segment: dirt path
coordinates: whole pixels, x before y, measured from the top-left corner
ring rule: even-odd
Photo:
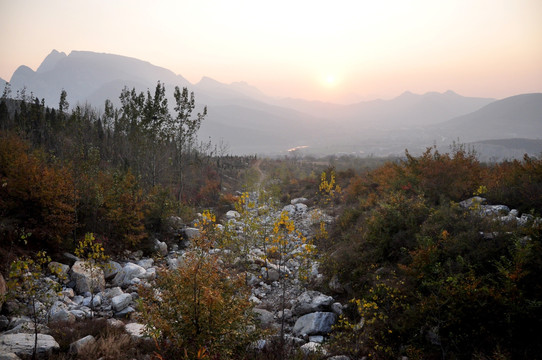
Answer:
[[[255,163],[253,164],[253,168],[258,172],[259,176],[258,182],[257,184],[257,188],[261,188],[265,179],[265,175],[263,171],[261,170],[260,166],[262,162],[262,159],[257,159]]]

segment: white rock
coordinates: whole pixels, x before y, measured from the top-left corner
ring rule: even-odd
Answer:
[[[142,267],[146,270],[153,266],[154,261],[152,258],[148,258],[146,259],[142,259],[137,262],[137,266],[138,265]]]
[[[116,276],[118,272],[122,270],[122,266],[117,262],[113,261],[108,261],[104,269],[104,275],[106,280],[110,280]]]
[[[71,279],[75,281],[75,290],[80,293],[99,291],[103,290],[105,287],[105,279],[103,270],[96,266],[89,263],[85,261],[76,261],[70,271]]]
[[[144,332],[145,326],[144,324],[136,323],[130,323],[125,325],[125,329],[128,334],[135,340],[138,340],[144,337]]]
[[[96,340],[92,335],[88,335],[70,344],[69,351],[69,353],[73,354],[77,354],[85,347],[93,344],[97,341]]]
[[[31,357],[33,353],[35,339],[34,334],[4,334],[0,336],[0,354],[5,353],[13,353],[20,357],[27,358]],[[38,334],[37,346],[36,351],[39,359],[47,359],[52,355],[53,351],[59,351],[59,345],[52,336],[43,334]]]
[[[130,262],[125,264],[125,266],[118,273],[112,281],[112,285],[117,286],[126,287],[130,285],[132,279],[137,277],[139,278],[145,274],[146,270],[142,267],[136,264]]]
[[[190,240],[199,236],[200,232],[201,231],[197,228],[188,227],[184,229],[184,232],[187,238]]]
[[[228,220],[232,220],[240,218],[240,214],[237,211],[231,210],[225,214],[226,219]]]
[[[123,293],[123,294],[116,296],[115,297],[111,299],[112,308],[115,312],[119,312],[128,307],[130,303],[132,300],[132,296],[129,294]]]
[[[121,288],[119,287],[115,287],[104,290],[104,294],[105,298],[110,299],[111,299],[119,295],[123,294],[123,292]]]
[[[291,200],[291,204],[294,205],[301,204],[299,203],[303,204],[306,204],[308,201],[308,199],[301,197],[303,198],[296,198]]]
[[[49,317],[50,321],[62,321],[75,322],[76,318],[75,317],[72,313],[70,313],[67,305],[60,301],[56,301],[52,306],[49,312]]]

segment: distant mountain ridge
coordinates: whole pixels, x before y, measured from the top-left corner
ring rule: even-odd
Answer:
[[[527,102],[512,100],[495,105],[503,107],[494,111],[482,110],[494,103],[494,99],[465,97],[448,90],[443,93],[431,92],[419,95],[407,91],[394,99],[366,101],[345,105],[295,99],[282,99],[267,96],[258,89],[244,82],[225,84],[207,77],[194,84],[169,70],[138,59],[117,55],[74,50],[68,54],[52,50],[35,72],[23,64],[15,71],[10,81],[13,92],[24,87],[51,106],[56,106],[62,89],[68,92],[68,102],[72,105],[88,103],[101,109],[108,98],[118,105],[120,92],[124,86],[140,91],[153,90],[158,80],[164,83],[170,97],[174,86],[186,86],[196,94],[196,101],[199,106],[207,105],[209,114],[199,134],[201,139],[211,138],[215,143],[223,139],[234,153],[287,154],[287,149],[302,145],[308,146],[303,152],[325,154],[340,152],[381,155],[403,153],[405,148],[420,150],[432,144],[455,140],[474,141],[522,136],[530,138],[542,136],[539,130],[540,100],[537,96],[525,98]],[[504,125],[509,121],[522,130],[516,134]],[[510,120],[513,113],[517,115],[514,120]]]

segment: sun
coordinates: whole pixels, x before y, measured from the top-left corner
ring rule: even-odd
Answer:
[[[332,74],[329,74],[325,76],[324,82],[327,86],[332,87],[336,85],[337,80],[336,76]]]

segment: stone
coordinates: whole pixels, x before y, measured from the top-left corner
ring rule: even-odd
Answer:
[[[480,206],[486,202],[486,199],[478,196],[474,196],[474,197],[464,200],[460,202],[459,203],[460,206],[465,209],[473,209]]]
[[[271,327],[274,322],[274,316],[271,312],[264,309],[255,308],[253,311],[256,315],[256,317],[259,321],[262,327],[262,328],[266,329]]]
[[[92,269],[90,263],[83,261],[76,261],[73,265],[70,271],[71,275],[71,279],[75,281],[75,291],[81,294],[87,292],[102,291],[105,287],[105,279],[103,270],[95,266]]]
[[[351,360],[348,356],[344,355],[337,355],[333,356],[327,359],[330,360]]]
[[[333,297],[325,295],[317,291],[311,291],[306,291],[299,296],[295,301],[293,306],[292,311],[295,316],[298,316],[313,312],[321,311],[329,309],[329,308],[334,301]]]
[[[0,353],[13,353],[22,358],[28,358],[32,356],[34,349],[34,343],[35,339],[34,334],[2,334],[0,337]],[[38,334],[37,339],[37,346],[36,351],[38,359],[47,359],[51,356],[53,352],[57,352],[60,348],[59,345],[52,336],[44,334]]]
[[[294,215],[296,211],[296,207],[293,205],[287,205],[282,209],[283,213],[284,211],[288,212],[290,217],[292,217]]]
[[[296,198],[291,200],[291,204],[293,205],[302,204],[306,204],[308,201],[308,199],[303,197],[301,198]]]
[[[190,240],[200,235],[200,231],[198,228],[188,227],[183,230],[186,237],[187,238]]]
[[[262,267],[261,272],[262,278],[266,279],[269,283],[270,282],[278,281],[280,276],[279,271],[273,268],[268,268],[266,271],[265,267]]]
[[[302,203],[299,203],[295,205],[295,211],[298,213],[305,213],[307,211],[308,207],[308,206]]]
[[[293,335],[324,335],[328,334],[331,330],[332,325],[334,325],[337,320],[337,314],[330,312],[314,312],[301,316],[296,322],[293,329]]]
[[[0,332],[2,332],[6,330],[8,328],[9,324],[9,319],[4,315],[0,315]]]
[[[54,322],[57,321],[64,321],[71,322],[69,323],[75,322],[76,318],[74,314],[69,311],[68,306],[64,303],[60,301],[56,301],[52,306],[49,312],[49,319]]]
[[[65,252],[62,254],[65,260],[71,265],[72,265],[76,262],[81,260],[76,256],[70,253],[66,252]]]
[[[154,261],[152,258],[148,258],[146,259],[142,259],[137,262],[137,266],[138,265],[142,267],[146,270],[147,270],[153,266]]]
[[[118,328],[122,328],[125,326],[123,322],[120,320],[112,318],[108,319],[107,320],[107,324],[112,327]]]
[[[155,246],[155,250],[162,256],[166,256],[168,253],[168,248],[166,243],[158,240],[156,240]]]
[[[146,272],[145,268],[133,263],[129,262],[124,265],[121,271],[119,271],[112,281],[113,286],[128,287],[131,283],[132,279],[136,278],[141,278]]]
[[[510,211],[509,207],[505,205],[482,205],[480,208],[482,214],[487,216],[500,215],[508,215]]]
[[[115,313],[115,316],[120,318],[124,318],[129,316],[130,314],[135,312],[135,310],[133,307],[129,306],[127,307],[121,311]]]
[[[69,353],[73,354],[77,354],[85,347],[93,344],[97,341],[96,340],[92,335],[88,335],[70,344],[69,349]]]
[[[309,342],[322,343],[323,343],[324,340],[324,336],[320,335],[316,335],[312,336],[309,336]]]
[[[125,331],[130,335],[133,340],[139,340],[143,338],[144,336],[144,332],[145,326],[144,324],[136,323],[130,323],[125,325]]]
[[[123,293],[123,294],[113,297],[111,300],[112,309],[116,312],[119,312],[128,307],[132,300],[132,296],[129,294]]]
[[[119,295],[123,294],[123,292],[121,288],[119,287],[115,287],[107,289],[106,289],[103,294],[104,294],[105,298],[110,299],[111,299]]]
[[[314,354],[320,354],[325,355],[325,351],[320,343],[314,342],[308,342],[300,347],[300,349],[305,355]]]
[[[110,280],[114,278],[118,273],[118,272],[122,270],[122,267],[118,262],[110,260],[106,265],[104,269],[104,276],[106,280]]]
[[[234,220],[240,218],[240,214],[237,211],[231,210],[225,214],[226,219],[229,220]]]
[[[10,352],[11,353],[1,353],[0,356],[0,360],[20,360],[22,359],[15,354]]]
[[[333,312],[339,316],[343,314],[343,305],[341,303],[337,302],[333,303],[331,306],[332,313]]]

